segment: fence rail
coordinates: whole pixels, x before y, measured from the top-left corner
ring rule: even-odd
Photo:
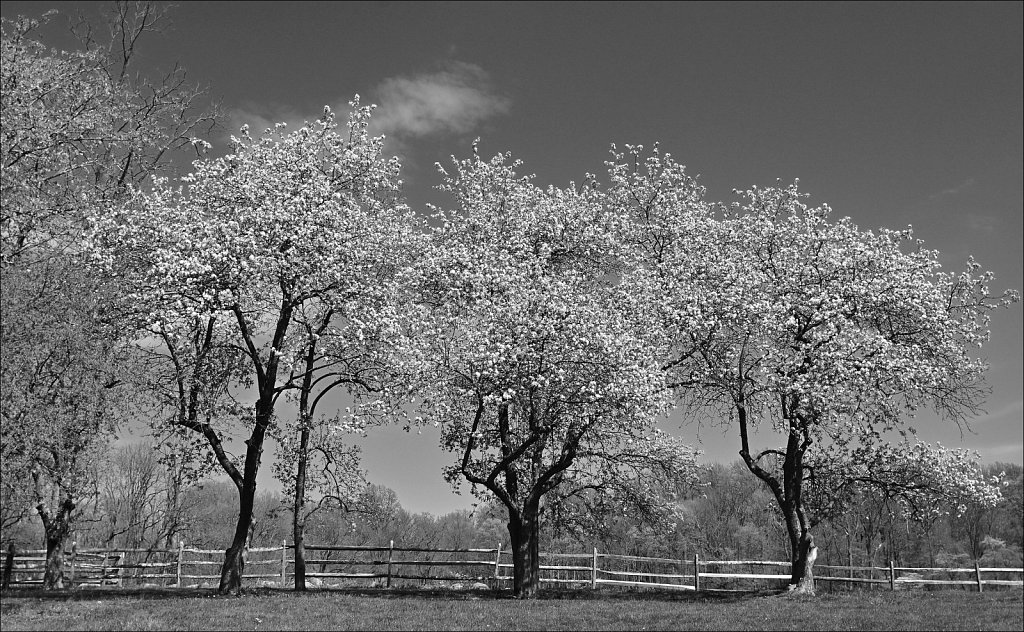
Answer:
[[[716,591],[782,587],[789,582],[789,562],[750,560],[701,560],[697,554],[688,560],[602,553],[595,549],[587,553],[541,553],[540,582],[594,588],[604,586]],[[395,581],[485,582],[494,588],[512,580],[511,551],[494,548],[434,549],[415,547],[395,547],[393,542],[388,546],[305,546],[304,550],[317,556],[306,560],[306,577],[313,585],[324,580],[350,580],[380,582],[389,587]],[[220,576],[206,571],[222,564],[224,551],[179,547],[170,549],[79,549],[74,545],[64,559],[65,586],[123,587],[127,585],[178,587],[215,585]],[[1024,587],[1024,568],[979,567],[967,568],[906,567],[891,563],[887,566],[815,565],[815,580],[851,585],[888,585],[891,590],[939,585],[976,587],[979,592],[986,586]],[[280,546],[247,549],[244,579],[282,588],[294,584],[294,546],[284,542]],[[44,549],[16,551],[12,545],[7,551],[3,572],[3,589],[42,585],[46,558]]]

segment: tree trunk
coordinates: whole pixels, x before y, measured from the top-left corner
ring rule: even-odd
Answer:
[[[294,591],[306,591],[306,566],[304,554],[304,529],[305,525],[304,500],[308,445],[310,432],[308,426],[304,421],[301,431],[296,477],[296,482],[293,513],[294,567]]]
[[[783,508],[783,514],[787,530],[791,553],[791,576],[788,591],[792,593],[814,595],[813,565],[817,555],[817,547],[810,531],[802,521],[795,502],[788,499]]]
[[[815,595],[815,589],[813,567],[817,557],[818,549],[813,540],[813,536],[808,532],[804,532],[800,539],[793,558],[793,572],[790,584],[788,588],[791,593],[809,595]]]
[[[228,593],[238,593],[241,588],[244,572],[246,543],[244,538],[240,544],[236,537],[231,546],[225,551],[225,560],[222,568],[219,592],[223,594]]]
[[[229,593],[238,593],[242,586],[248,537],[252,522],[255,491],[255,479],[250,484],[247,482],[240,491],[240,503],[239,514],[235,532],[231,546],[226,551],[221,573],[221,577],[218,591],[222,594]]]
[[[306,354],[306,368],[300,395],[299,415],[300,429],[300,437],[295,484],[293,511],[294,569],[294,590],[299,591],[306,591],[306,570],[304,554],[305,500],[305,493],[310,434],[310,421],[309,396],[312,389],[312,378],[315,362],[315,341],[310,330],[308,348]]]
[[[10,587],[12,572],[13,574],[14,561],[16,550],[14,543],[12,541],[8,547],[3,569],[2,581],[0,581],[0,590],[6,591]]]
[[[522,543],[524,536],[521,522],[510,518],[507,526],[510,538],[513,566],[513,593],[516,597],[520,593],[522,585],[522,580],[525,555]]]
[[[61,500],[55,515],[51,514],[44,503],[40,503],[36,508],[44,527],[46,550],[46,557],[43,581],[43,588],[47,590],[60,589],[64,588],[63,575],[64,546],[71,529],[71,516],[76,504],[69,498],[65,497]]]
[[[535,599],[539,593],[540,575],[539,536],[539,517],[536,510],[526,510],[520,520],[511,516],[508,525],[512,547],[513,561],[513,597],[520,599]]]
[[[783,397],[783,411],[789,422],[790,428],[782,468],[782,479],[761,467],[758,462],[761,457],[769,453],[780,454],[777,450],[769,451],[754,457],[750,452],[747,428],[747,410],[741,400],[737,407],[741,440],[740,454],[749,470],[769,487],[783,515],[790,546],[792,571],[789,587],[791,593],[814,595],[813,566],[818,552],[810,532],[810,524],[804,512],[802,496],[802,488],[806,473],[803,463],[804,457],[811,442],[807,429],[814,418],[786,412],[798,410],[798,402]]]
[[[539,517],[534,509],[529,514],[525,525],[528,532],[527,548],[528,552],[527,564],[524,571],[523,591],[520,597],[524,599],[532,599],[538,596],[540,584],[539,524]]]
[[[43,588],[47,590],[60,589],[64,588],[63,577],[64,541],[62,537],[52,537],[50,529],[46,529],[46,555],[45,568],[43,582]]]
[[[256,426],[247,444],[243,481],[239,491],[239,513],[236,528],[231,546],[226,550],[224,563],[222,567],[219,593],[237,593],[241,590],[249,532],[252,526],[255,494],[257,487],[256,477],[259,469],[262,446],[265,436],[266,423],[261,423],[258,415]]]

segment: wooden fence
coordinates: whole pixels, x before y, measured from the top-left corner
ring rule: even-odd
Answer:
[[[541,582],[594,589],[600,586],[710,591],[742,591],[784,588],[790,578],[788,562],[765,561],[701,560],[697,555],[687,560],[602,553],[595,549],[588,553],[541,553]],[[491,587],[507,586],[512,579],[511,551],[495,548],[438,549],[395,547],[393,542],[388,546],[306,546],[306,580],[312,586],[349,586],[368,581],[383,588],[396,584],[442,582],[451,585],[475,582]],[[74,545],[65,557],[65,586],[216,587],[223,558],[222,550],[193,549],[180,545],[174,549],[81,549]],[[934,585],[962,586],[982,591],[984,586],[1024,587],[1024,568],[979,567],[967,568],[933,568],[899,567],[891,563],[887,567],[815,566],[815,581],[851,586],[878,585],[893,590]],[[244,579],[265,586],[290,587],[294,582],[293,546],[283,542],[280,547],[248,548]],[[11,546],[4,561],[3,588],[41,585],[46,551],[16,551]]]
[[[219,582],[219,573],[224,554],[224,550],[186,548],[182,543],[176,549],[79,549],[75,544],[64,556],[64,582],[67,587],[86,586],[108,587],[141,586],[164,587],[186,587]],[[45,563],[45,550],[16,551],[10,546],[5,555],[3,573],[3,588],[42,585]],[[288,546],[248,549],[244,579],[254,580],[281,579]],[[266,572],[270,564],[274,572]]]

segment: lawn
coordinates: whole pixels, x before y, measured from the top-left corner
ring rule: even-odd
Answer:
[[[539,600],[522,602],[508,598],[508,593],[482,592],[383,590],[314,591],[302,595],[260,588],[236,597],[221,597],[208,590],[75,591],[52,594],[16,590],[2,596],[2,630],[312,630],[331,629],[376,630],[802,630],[1021,630],[1024,626],[1024,603],[1021,590],[978,593],[950,591],[938,592],[864,592],[795,599],[764,594],[728,595],[607,591],[546,592]]]

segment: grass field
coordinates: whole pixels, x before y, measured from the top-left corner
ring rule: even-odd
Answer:
[[[603,591],[547,592],[539,600],[522,602],[508,598],[508,593],[386,590],[315,591],[301,595],[261,588],[236,597],[220,597],[207,590],[74,591],[48,595],[41,592],[15,591],[2,596],[2,630],[313,630],[330,629],[369,630],[883,630],[1022,630],[1024,626],[1024,601],[1020,590],[983,593],[955,592],[864,592],[795,599],[761,594],[720,596],[668,593]]]

